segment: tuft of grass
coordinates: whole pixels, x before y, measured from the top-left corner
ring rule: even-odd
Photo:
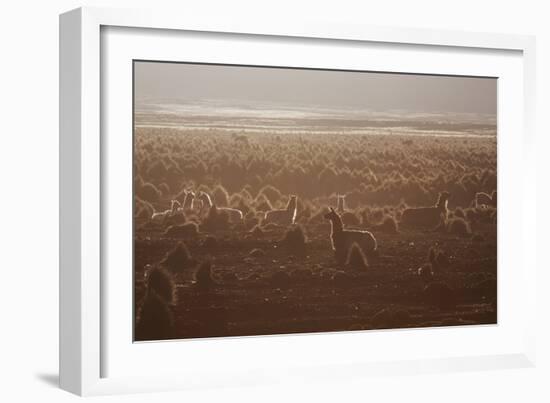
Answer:
[[[171,305],[176,303],[175,283],[172,274],[164,268],[157,266],[150,266],[145,273],[145,286],[148,294],[149,293],[153,292],[166,303]]]
[[[191,255],[187,247],[184,242],[179,242],[174,248],[167,253],[160,263],[164,267],[172,271],[179,272],[183,271],[187,268],[195,266],[196,263],[194,259],[192,259]]]
[[[398,231],[398,224],[396,220],[393,216],[387,215],[385,215],[381,223],[375,226],[375,229],[378,231],[387,233],[392,234],[396,234]]]
[[[146,182],[138,189],[136,189],[136,195],[141,199],[150,203],[155,203],[159,201],[161,197],[161,193],[156,186],[151,183]]]
[[[206,260],[199,266],[195,274],[195,279],[197,288],[204,291],[211,289],[215,284],[214,280],[212,276],[212,264],[211,260]]]
[[[307,251],[307,240],[303,228],[299,225],[295,225],[287,230],[281,242],[282,246],[291,254],[301,257],[305,256]]]
[[[225,230],[230,228],[229,216],[221,210],[217,209],[216,205],[213,205],[210,209],[207,216],[203,219],[200,226],[208,231]]]
[[[264,212],[269,211],[273,209],[272,205],[268,198],[263,194],[259,194],[256,198],[253,203],[254,209],[258,212]]]
[[[450,220],[449,221],[447,227],[449,233],[454,234],[460,236],[467,236],[471,235],[471,229],[469,224],[465,219],[459,218],[458,217]]]
[[[249,253],[249,256],[256,258],[265,256],[265,251],[261,249],[257,248],[254,248],[256,249],[252,249]]]
[[[213,191],[212,194],[213,203],[217,206],[222,207],[228,207],[230,198],[228,193],[226,189],[221,185],[217,185]]]
[[[357,217],[357,215],[353,213],[348,211],[349,212],[344,212],[341,216],[342,223],[346,226],[358,226],[361,224],[361,220]]]
[[[271,205],[275,205],[282,197],[282,195],[280,191],[275,187],[271,185],[267,185],[260,189],[258,196],[262,195],[266,197]]]
[[[135,330],[136,340],[163,340],[173,338],[175,333],[174,316],[170,306],[160,297],[154,292],[148,292],[137,310],[137,318]]]
[[[154,209],[152,205],[148,202],[144,200],[143,200],[136,196],[135,199],[135,204],[134,213],[136,217],[146,219],[150,219],[154,212]]]
[[[346,261],[346,266],[347,266],[353,269],[358,269],[363,270],[368,267],[368,262],[366,256],[361,248],[358,244],[354,242],[349,249],[348,254]]]

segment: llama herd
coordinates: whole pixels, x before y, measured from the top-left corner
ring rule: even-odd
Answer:
[[[173,307],[177,304],[176,297],[176,286],[173,273],[181,273],[190,268],[194,268],[194,279],[191,293],[201,307],[201,319],[208,327],[205,334],[210,335],[214,334],[219,335],[226,331],[224,319],[216,318],[216,307],[213,299],[217,295],[210,257],[201,262],[192,258],[184,243],[179,243],[160,263],[146,266],[144,278],[144,296],[138,306],[136,326],[136,336],[138,340],[157,340],[174,337],[176,333]],[[356,228],[352,225],[347,226],[343,219],[352,212],[346,210],[345,195],[338,195],[336,207],[328,207],[327,212],[321,216],[330,223],[330,241],[332,252],[337,263],[357,270],[367,267],[371,257],[378,257],[378,243],[372,231]],[[245,216],[240,209],[217,206],[207,192],[201,191],[197,193],[185,190],[182,201],[173,199],[168,210],[152,213],[151,222],[166,224],[164,220],[192,213],[204,218],[203,223],[209,218],[207,214],[213,211],[226,213],[229,222],[236,223],[242,222]],[[430,248],[427,261],[415,272],[425,285],[423,295],[433,299],[436,306],[447,307],[446,302],[455,295],[445,283],[433,281],[435,274],[448,265],[447,255],[436,245]],[[450,196],[450,192],[440,192],[434,206],[407,208],[402,211],[399,225],[409,228],[432,228],[449,216],[448,204]],[[291,195],[285,208],[268,210],[263,214],[262,225],[266,227],[273,224],[283,227],[292,226],[296,222],[298,206],[298,196]],[[477,193],[472,203],[475,208],[483,210],[496,206],[496,191],[489,195],[485,193]],[[273,285],[287,284],[291,278],[284,270],[274,272],[270,278]],[[187,224],[170,226],[164,234],[179,236],[178,231],[186,231],[190,228],[197,232],[197,226],[193,224],[188,228]],[[301,228],[295,227],[287,232],[286,236],[293,244],[306,242],[301,231],[292,236],[294,230]],[[332,279],[336,283],[350,281],[347,272],[335,269]],[[303,268],[294,270],[292,276],[296,277],[301,273],[308,278],[308,269]],[[254,249],[248,256],[264,256],[265,252],[260,249]],[[378,226],[368,227],[375,232]],[[207,236],[211,240],[217,241],[213,236]],[[322,270],[320,279],[325,275]]]
[[[323,215],[324,219],[330,222],[331,227],[330,238],[332,248],[338,261],[344,261],[351,247],[356,243],[367,256],[377,255],[377,241],[371,231],[349,228],[358,225],[356,214],[346,211],[345,202],[345,195],[337,195],[337,208],[329,207],[329,211]],[[172,200],[170,209],[152,214],[151,221],[157,223],[162,223],[181,214],[193,213],[206,220],[212,212],[225,214],[229,223],[235,224],[242,223],[245,215],[239,208],[217,206],[207,192],[203,191],[196,192],[185,190],[182,193],[183,201]],[[402,211],[401,218],[399,225],[406,228],[421,228],[425,229],[434,228],[446,222],[449,214],[448,203],[451,196],[449,192],[440,192],[434,206],[407,208]],[[271,209],[262,214],[261,225],[275,224],[282,226],[287,226],[295,224],[297,215],[298,199],[297,195],[290,195],[286,207],[282,209]],[[472,203],[477,209],[496,207],[496,190],[491,195],[481,192],[477,193]],[[372,229],[377,229],[376,225]]]

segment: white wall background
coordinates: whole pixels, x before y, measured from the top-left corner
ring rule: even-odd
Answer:
[[[550,16],[545,1],[526,0],[513,2],[464,0],[450,2],[425,0],[333,1],[328,2],[296,0],[249,1],[245,0],[215,1],[122,0],[116,1],[14,0],[0,5],[0,143],[1,207],[0,238],[0,400],[8,402],[26,401],[55,402],[75,401],[75,397],[57,389],[58,281],[58,14],[81,5],[120,7],[179,7],[182,13],[212,13],[230,18],[234,15],[271,15],[273,19],[299,19],[308,18],[380,25],[459,29],[479,31],[533,34],[537,36],[538,76],[537,113],[539,179],[538,212],[540,223],[538,234],[540,267],[544,266],[545,226],[550,224],[546,209],[549,199],[547,176],[550,172],[547,153],[550,132],[547,117],[550,106]],[[550,378],[550,344],[548,273],[541,272],[539,278],[539,300],[538,365],[536,369],[403,377],[394,378],[378,377],[331,384],[310,384],[269,387],[94,398],[98,400],[122,402],[197,401],[219,402],[248,401],[385,401],[461,402],[468,401],[550,401],[548,382]]]

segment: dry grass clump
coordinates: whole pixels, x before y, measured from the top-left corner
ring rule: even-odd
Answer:
[[[361,223],[361,221],[356,214],[348,211],[346,212],[345,212],[341,215],[341,219],[345,227],[346,226],[359,226]]]
[[[261,249],[257,248],[253,248],[249,253],[249,256],[252,257],[257,258],[265,256],[265,251]]]
[[[139,307],[137,311],[137,318],[135,330],[136,340],[163,340],[172,338],[174,335],[174,316],[170,306],[154,292],[146,295]]]
[[[135,204],[134,213],[135,217],[141,218],[144,219],[149,219],[153,215],[154,211],[152,204],[144,200],[143,200],[136,196],[135,199]]]
[[[359,245],[354,242],[349,249],[348,254],[346,261],[346,266],[352,269],[364,270],[368,268],[368,262],[366,257],[363,251]]]
[[[229,195],[227,191],[223,186],[219,185],[217,186],[216,186],[212,193],[212,199],[214,204],[218,207],[228,207],[229,205],[229,199],[230,201]]]
[[[299,225],[295,225],[287,230],[282,240],[281,239],[281,244],[290,254],[301,257],[305,256],[307,252],[307,240],[303,228]]]
[[[374,226],[373,229],[377,231],[392,234],[396,234],[398,231],[398,224],[396,220],[393,216],[386,215],[380,224]]]
[[[267,197],[263,194],[259,194],[252,204],[254,208],[257,212],[264,212],[271,211],[273,208],[271,203]]]
[[[467,236],[471,235],[471,229],[469,223],[464,219],[456,217],[458,218],[453,218],[448,221],[447,225],[447,229],[449,233],[454,234],[460,236]]]
[[[150,203],[155,203],[159,201],[161,197],[161,192],[156,186],[151,183],[145,183],[140,187],[135,189],[135,194],[141,199]]]
[[[212,274],[212,264],[211,260],[206,260],[199,266],[195,274],[196,287],[201,290],[204,291],[210,290],[215,284]]]
[[[262,188],[258,193],[258,197],[263,196],[269,201],[270,205],[275,205],[282,197],[282,195],[280,191],[275,187],[271,185],[267,185]]]
[[[159,266],[150,266],[145,273],[145,286],[148,293],[154,292],[163,300],[168,304],[176,304],[176,292],[175,283],[172,274],[165,269]]]
[[[180,242],[171,250],[170,250],[160,262],[161,266],[165,267],[170,270],[176,272],[180,272],[188,268],[196,266],[196,261],[192,258],[190,253],[187,247],[184,242]]]
[[[137,310],[137,318],[135,332],[137,340],[159,340],[172,338],[174,334],[174,317],[171,306],[176,303],[176,299],[175,284],[172,275],[166,270],[160,267],[155,266],[147,269],[145,273],[145,281],[146,293],[140,305]]]
[[[217,209],[216,205],[213,205],[209,210],[207,216],[202,220],[201,224],[201,228],[207,231],[211,231],[226,230],[230,228],[230,222],[228,214],[222,210]]]

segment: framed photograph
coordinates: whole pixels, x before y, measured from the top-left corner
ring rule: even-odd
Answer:
[[[60,381],[62,388],[83,395],[255,384],[296,379],[332,379],[336,377],[521,367],[534,366],[535,265],[532,240],[536,221],[531,208],[533,161],[534,39],[527,36],[351,26],[314,22],[295,26],[263,21],[209,21],[160,13],[84,8],[60,16]]]

